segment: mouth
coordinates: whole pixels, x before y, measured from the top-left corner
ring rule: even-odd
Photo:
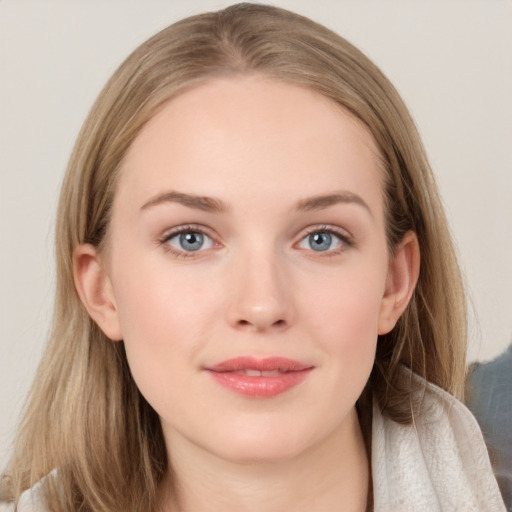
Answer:
[[[272,357],[261,359],[245,356],[224,361],[216,365],[205,369],[218,384],[238,394],[254,398],[270,398],[284,393],[304,381],[314,367],[291,359],[279,357]]]
[[[253,377],[266,376],[275,376],[280,375],[284,373],[289,373],[280,370],[264,371],[257,370],[253,369],[244,369],[246,370],[241,370],[229,372],[226,373],[238,374],[236,375],[244,375]]]

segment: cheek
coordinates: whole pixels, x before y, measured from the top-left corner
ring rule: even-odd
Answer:
[[[341,271],[336,274],[326,275],[324,280],[316,278],[314,282],[304,283],[303,288],[309,290],[299,295],[304,298],[305,302],[301,309],[305,311],[310,311],[309,317],[313,328],[320,332],[329,332],[329,338],[343,338],[348,342],[356,344],[370,335],[377,335],[379,313],[384,292],[385,277],[384,272],[368,272],[354,268]]]
[[[373,365],[378,335],[378,322],[385,281],[385,271],[377,262],[375,266],[355,267],[328,277],[321,287],[321,280],[316,279],[316,283],[308,285],[310,293],[301,295],[310,299],[300,307],[304,311],[310,312],[302,318],[308,323],[308,330],[329,357],[327,364],[331,367],[333,380],[344,387],[352,387],[356,394],[362,391]]]
[[[118,268],[115,284],[116,303],[129,365],[136,383],[144,396],[157,408],[158,404],[152,402],[162,394],[158,390],[164,383],[183,383],[187,377],[185,369],[199,365],[196,356],[203,346],[212,317],[216,315],[216,301],[211,299],[212,289],[201,283],[209,282],[202,279],[192,279],[188,276],[154,264],[139,264],[133,263],[131,268],[137,268],[137,274],[125,274],[122,268]],[[130,269],[130,265],[127,260],[123,265]]]

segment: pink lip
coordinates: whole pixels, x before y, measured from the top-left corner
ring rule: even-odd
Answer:
[[[277,357],[272,357],[261,359],[257,359],[253,357],[245,356],[224,361],[212,367],[205,368],[217,383],[237,393],[254,398],[268,398],[276,396],[290,389],[306,379],[313,366],[304,364],[287,358]],[[247,375],[243,373],[249,371],[278,372],[274,375]]]

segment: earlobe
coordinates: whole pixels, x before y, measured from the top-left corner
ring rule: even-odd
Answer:
[[[419,244],[416,233],[408,231],[398,246],[390,263],[384,296],[382,300],[378,326],[378,335],[385,334],[391,331],[411,300],[419,276],[420,264],[420,253]]]
[[[122,339],[122,335],[114,296],[111,283],[108,275],[96,248],[89,244],[82,244],[76,248],[73,254],[73,269],[75,285],[80,298],[86,309],[91,317],[110,340],[118,341]]]

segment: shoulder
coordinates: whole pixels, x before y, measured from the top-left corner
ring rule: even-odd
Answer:
[[[31,488],[22,493],[17,507],[17,509],[13,503],[0,502],[0,512],[50,512],[45,499],[43,489],[43,485],[44,479]]]
[[[479,426],[469,410],[460,402],[440,388],[429,383],[422,383],[421,411],[414,415],[412,425],[402,425],[382,416],[377,406],[374,407],[372,434],[372,466],[376,512],[391,511],[397,512],[411,510],[434,512],[445,512],[458,510],[500,512],[505,510]],[[410,375],[414,380],[420,377]]]

